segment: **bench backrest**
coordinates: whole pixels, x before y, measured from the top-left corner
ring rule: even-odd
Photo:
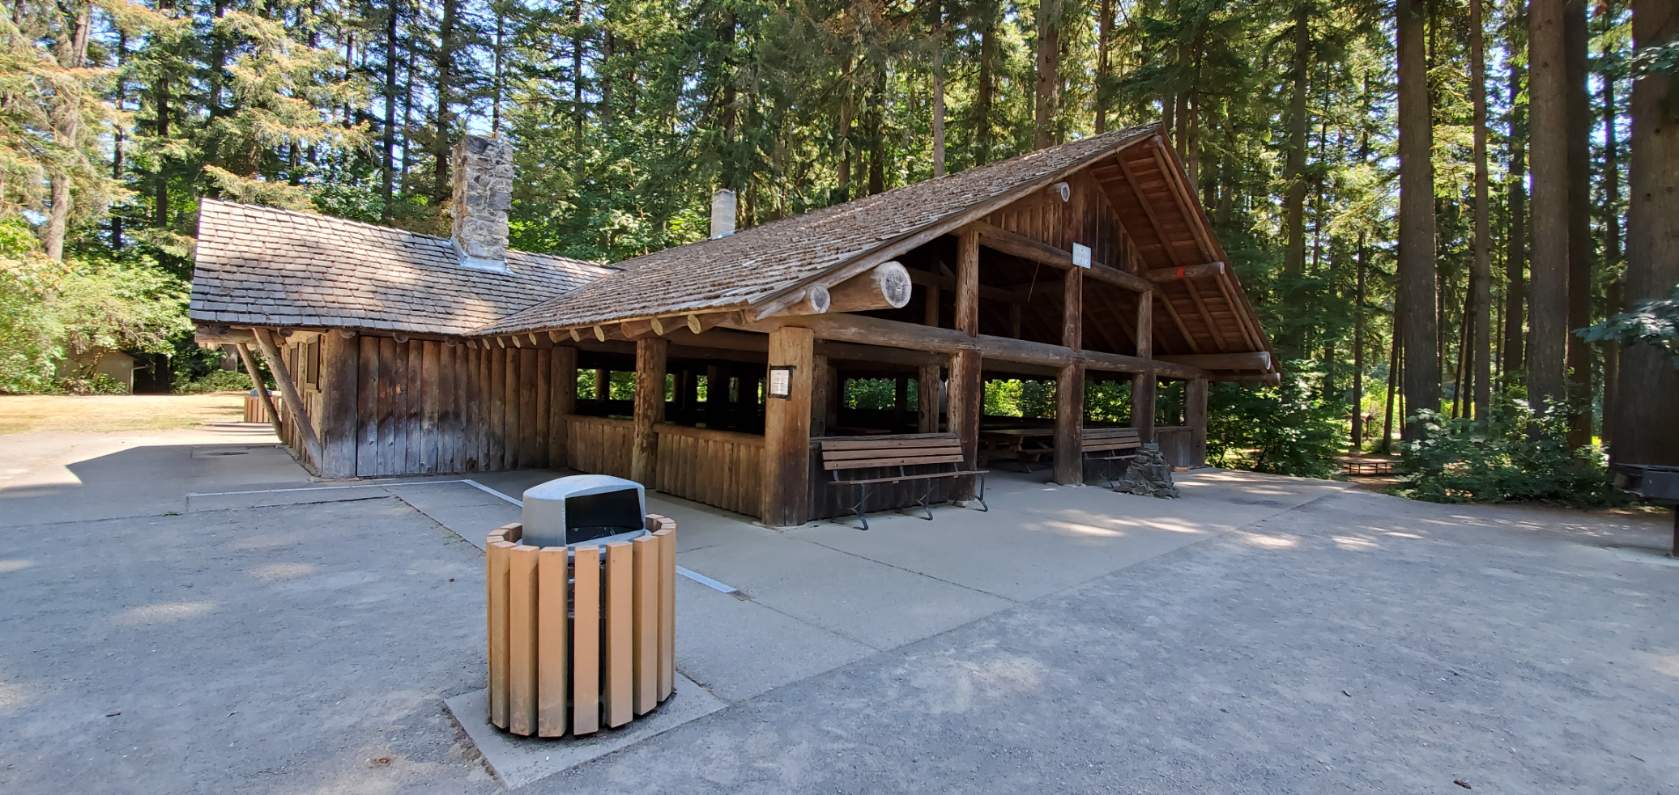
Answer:
[[[1086,451],[1101,451],[1130,449],[1140,447],[1141,443],[1137,429],[1132,427],[1115,427],[1099,428],[1083,428],[1081,434],[1081,447]]]
[[[965,461],[959,439],[954,434],[917,434],[894,436],[862,437],[855,439],[824,439],[820,441],[823,469],[828,471],[883,467],[961,464]]]

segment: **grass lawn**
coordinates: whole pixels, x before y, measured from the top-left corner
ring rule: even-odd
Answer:
[[[80,431],[103,432],[189,428],[212,422],[237,422],[242,420],[242,391],[192,395],[142,395],[74,396],[44,395],[0,396],[0,435],[37,431]]]

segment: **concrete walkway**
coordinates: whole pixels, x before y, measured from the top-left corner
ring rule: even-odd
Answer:
[[[1337,483],[1207,471],[1181,479],[1184,500],[1160,501],[1005,477],[992,481],[990,513],[939,507],[933,521],[883,515],[867,533],[833,523],[775,531],[684,501],[653,496],[654,508],[679,520],[679,564],[737,589],[727,594],[688,579],[679,581],[678,668],[728,707],[530,787],[534,790],[979,790],[1302,791],[1344,788],[1455,791],[1454,778],[1486,791],[1661,791],[1679,777],[1668,746],[1679,707],[1679,571],[1643,549],[1662,545],[1665,521],[1536,510],[1435,506],[1351,491]],[[498,788],[441,703],[482,686],[482,535],[518,508],[458,477],[397,484],[311,482],[258,432],[231,428],[123,439],[0,440],[14,468],[0,476],[0,774],[0,792],[76,787],[142,792],[309,789],[490,791]],[[512,497],[553,473],[512,472],[472,479]]]

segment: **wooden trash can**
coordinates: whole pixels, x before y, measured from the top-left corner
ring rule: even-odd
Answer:
[[[591,734],[604,727],[616,728],[652,711],[674,693],[675,521],[665,516],[647,515],[645,536],[605,545],[538,547],[521,544],[522,524],[508,524],[490,533],[486,544],[487,586],[489,717],[494,725],[516,735],[547,737]]]
[[[243,407],[243,422],[248,423],[269,423],[271,420],[261,397],[253,392],[249,392],[244,396]],[[270,396],[278,410],[281,398],[278,394]]]

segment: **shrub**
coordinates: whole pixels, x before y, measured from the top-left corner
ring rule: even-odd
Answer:
[[[54,391],[74,395],[129,395],[128,385],[104,373],[95,373],[91,375],[64,376],[54,382]]]
[[[1244,468],[1267,473],[1326,478],[1337,473],[1336,457],[1343,442],[1342,424],[1346,406],[1322,400],[1310,374],[1286,374],[1279,385],[1257,389],[1231,384],[1215,384],[1209,395],[1208,460],[1222,467]]]
[[[172,386],[172,392],[179,394],[198,394],[225,391],[245,391],[251,388],[250,377],[242,371],[216,369],[196,378],[187,378],[178,374]]]
[[[1417,419],[1425,435],[1421,440],[1404,443],[1398,469],[1402,475],[1399,493],[1415,498],[1439,502],[1539,502],[1581,507],[1598,507],[1622,501],[1612,483],[1603,449],[1593,446],[1570,448],[1567,441],[1568,415],[1565,405],[1551,404],[1542,412],[1534,412],[1522,401],[1505,401],[1497,404],[1485,428],[1470,419],[1451,419],[1432,411],[1419,412]]]

